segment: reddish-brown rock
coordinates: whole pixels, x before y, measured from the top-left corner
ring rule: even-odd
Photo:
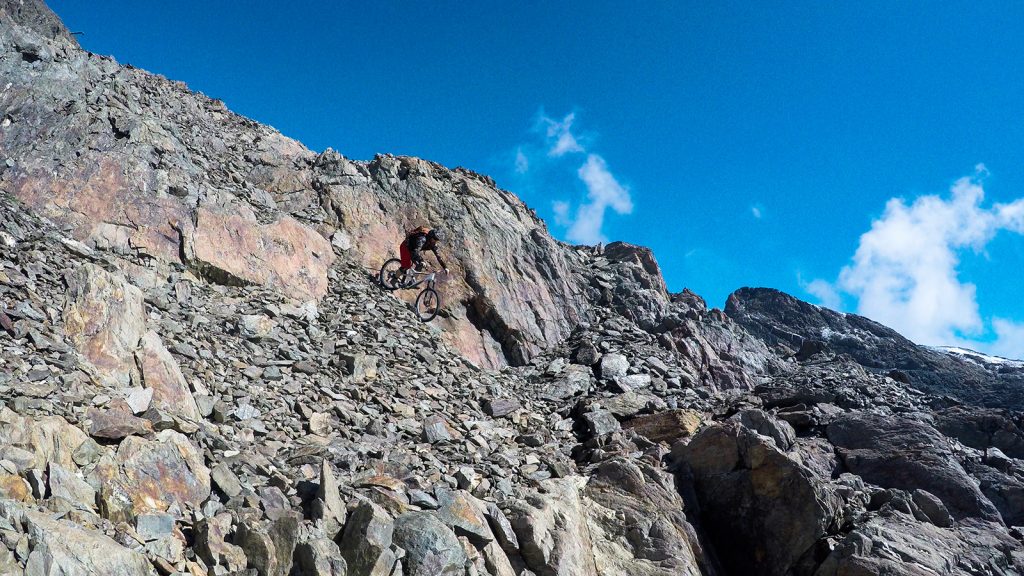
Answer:
[[[336,257],[329,241],[291,217],[285,216],[268,225],[262,225],[249,213],[226,215],[202,208],[198,210],[195,227],[185,239],[185,259],[204,276],[224,284],[258,284],[270,286],[298,299],[317,299],[326,294],[328,288],[326,272]]]
[[[107,459],[98,466],[101,480],[100,499],[104,516],[114,521],[127,520],[140,513],[153,511],[163,512],[172,504],[176,504],[183,510],[188,506],[197,507],[210,496],[210,472],[204,464],[203,456],[185,436],[172,430],[164,430],[156,435],[154,441],[135,436],[127,437],[119,446],[115,457]]]

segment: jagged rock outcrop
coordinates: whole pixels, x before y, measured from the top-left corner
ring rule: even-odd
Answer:
[[[953,514],[955,518],[974,517],[989,521],[1001,521],[994,507],[982,494],[973,481],[952,456],[944,438],[931,427],[910,419],[860,414],[853,412],[828,425],[827,434],[847,469],[867,481],[886,488],[919,489],[925,490],[937,496]]]
[[[743,426],[732,424],[707,427],[685,447],[680,460],[692,471],[702,522],[706,524],[724,565],[730,574],[787,574],[794,570],[802,558],[810,552],[819,539],[836,528],[842,503],[825,482],[815,478],[813,472],[787,456],[784,447],[777,446],[773,440]]]

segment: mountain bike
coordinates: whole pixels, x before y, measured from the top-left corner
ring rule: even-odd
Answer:
[[[428,322],[434,319],[439,313],[441,306],[441,300],[436,288],[436,277],[437,273],[433,271],[419,272],[411,268],[404,271],[401,270],[401,261],[395,257],[385,262],[381,268],[378,279],[382,287],[390,291],[415,288],[421,285],[426,285],[417,296],[414,305],[415,310],[421,321]]]

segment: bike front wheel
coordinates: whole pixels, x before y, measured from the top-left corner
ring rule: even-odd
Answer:
[[[415,302],[416,313],[423,322],[428,322],[434,319],[438,314],[441,306],[439,294],[433,288],[426,288],[419,293]]]
[[[404,278],[401,272],[401,261],[396,258],[391,258],[385,262],[381,268],[379,275],[379,281],[381,286],[388,290],[393,291],[403,287]]]

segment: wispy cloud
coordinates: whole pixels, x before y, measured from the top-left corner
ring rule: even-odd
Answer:
[[[575,120],[575,113],[569,113],[560,121],[554,120],[544,115],[540,116],[541,123],[546,126],[546,136],[550,145],[548,155],[554,157],[559,157],[571,153],[584,152],[584,148],[580,145],[572,131],[572,126]]]
[[[833,284],[821,279],[816,279],[803,285],[804,289],[810,294],[816,297],[821,305],[834,310],[839,310],[842,304],[840,293]]]
[[[567,226],[571,224],[570,215],[570,205],[567,201],[559,200],[552,201],[552,208],[555,218],[555,223],[560,226]]]
[[[515,170],[517,174],[522,174],[526,173],[529,169],[529,160],[527,156],[523,151],[521,147],[516,151],[515,162]]]
[[[750,205],[750,211],[752,216],[756,219],[760,219],[764,218],[765,214],[765,208],[761,203]]]
[[[578,207],[575,218],[568,230],[567,237],[570,241],[585,244],[594,244],[608,241],[601,231],[606,210],[610,208],[619,214],[628,214],[632,212],[633,206],[629,190],[619,183],[608,169],[605,160],[597,154],[589,154],[586,163],[578,169],[578,177],[586,184],[588,201]]]
[[[534,165],[564,169],[569,158],[585,157],[584,162],[575,169],[575,176],[586,190],[586,197],[576,204],[564,199],[556,199],[551,203],[555,224],[565,229],[565,238],[571,242],[583,244],[594,244],[608,241],[603,231],[607,211],[611,210],[617,214],[624,215],[633,212],[633,203],[629,188],[620,182],[609,168],[607,162],[602,156],[587,149],[590,138],[581,138],[574,128],[576,113],[570,113],[560,119],[555,119],[540,113],[534,130],[541,138],[542,150],[537,144],[520,146],[516,151],[515,168],[517,174],[526,174]]]
[[[816,279],[805,288],[824,303],[843,291],[857,300],[857,312],[894,328],[915,342],[931,345],[958,345],[1020,357],[1024,355],[1024,328],[1004,319],[996,319],[987,325],[980,314],[976,286],[961,279],[959,273],[960,255],[966,251],[981,252],[1000,230],[1024,234],[1024,198],[1008,203],[985,207],[982,179],[986,173],[983,165],[978,165],[975,176],[958,179],[951,187],[949,197],[929,195],[919,197],[909,204],[901,198],[889,199],[883,214],[861,238],[851,263],[842,269],[835,284]],[[994,343],[983,341],[985,331],[994,331],[997,339]]]

